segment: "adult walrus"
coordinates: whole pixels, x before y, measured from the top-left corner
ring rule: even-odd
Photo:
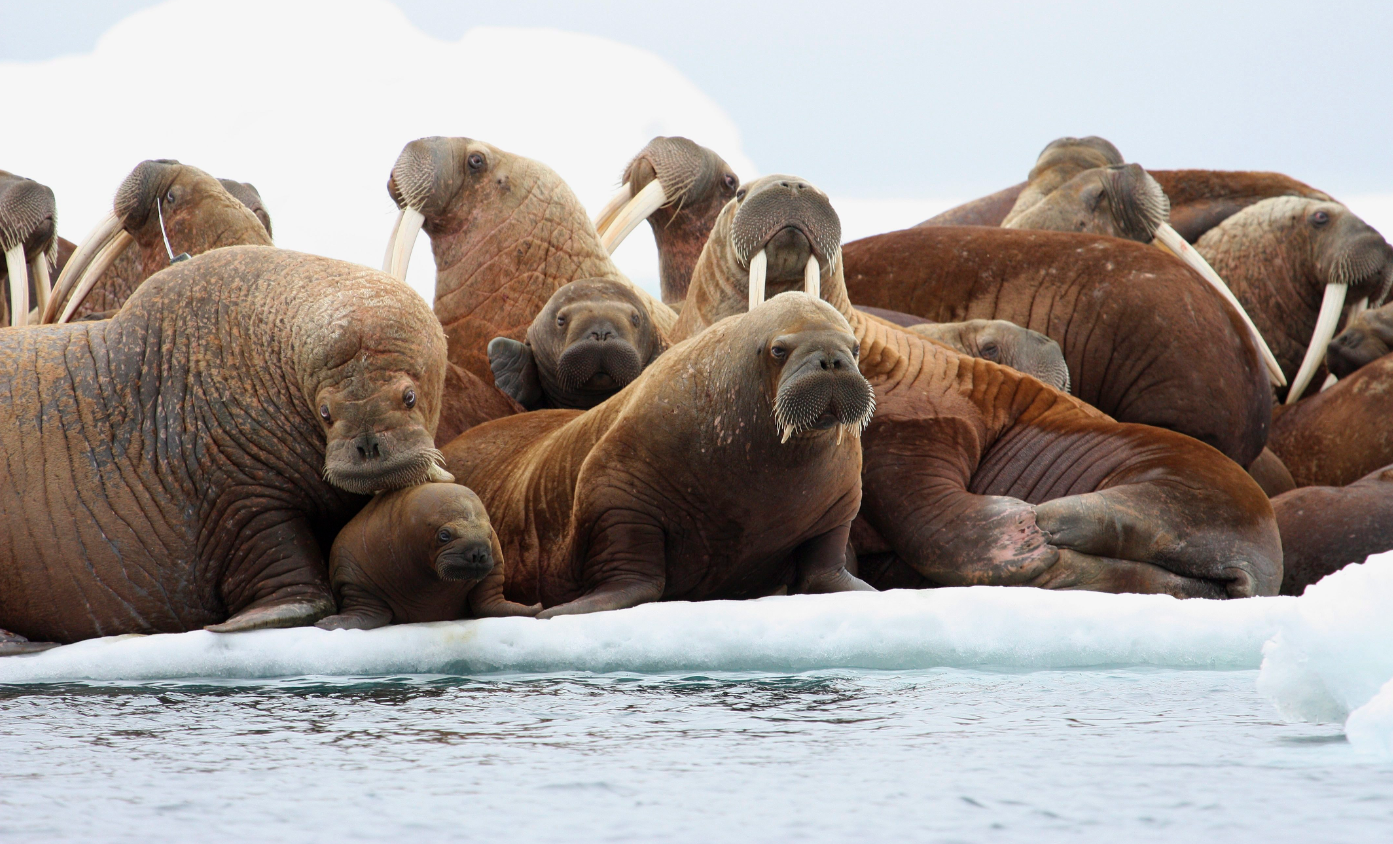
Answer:
[[[1280,542],[1267,496],[1240,468],[1209,447],[1172,431],[1115,422],[1080,401],[1002,366],[963,356],[858,311],[847,299],[838,244],[839,221],[826,196],[801,178],[771,175],[744,186],[719,216],[697,266],[673,338],[701,335],[708,325],[763,301],[765,293],[797,288],[818,293],[845,317],[860,343],[860,369],[876,390],[877,412],[863,438],[863,506],[852,538],[871,585],[1024,585],[1217,597],[1275,594],[1282,578]]]
[[[491,341],[487,350],[496,385],[526,409],[553,408],[588,409],[610,397],[629,383],[666,348],[645,307],[630,284],[611,279],[583,279],[560,287],[528,328],[525,343],[498,336]]]
[[[432,446],[445,355],[444,338],[430,311],[412,290],[378,272],[344,262],[263,247],[232,247],[197,257],[151,276],[113,319],[0,333],[0,436],[6,458],[0,465],[0,622],[11,653],[33,647],[15,638],[62,643],[111,634],[174,632],[206,627],[221,632],[309,624],[334,611],[320,548],[365,503],[360,494],[422,482],[440,457]]]
[[[1282,537],[1285,569],[1281,594],[1300,595],[1306,586],[1351,563],[1362,563],[1371,554],[1393,550],[1393,466],[1386,466],[1342,487],[1320,486],[1304,487],[1274,498],[1272,502]]]
[[[1388,423],[1393,414],[1393,356],[1384,356],[1357,370],[1328,388],[1280,410],[1275,416],[1269,446],[1288,468],[1297,486],[1345,486],[1382,467],[1393,463],[1393,427]]]
[[[470,489],[455,483],[428,483],[377,494],[335,537],[329,560],[329,578],[340,611],[315,623],[322,629],[371,629],[388,624],[446,621],[471,617],[532,616],[541,610],[541,605],[525,606],[504,599],[504,558],[482,502]]]
[[[173,160],[145,160],[134,168],[118,188],[111,211],[77,249],[60,274],[52,300],[43,313],[44,322],[61,321],[119,309],[141,283],[181,254],[196,255],[216,248],[239,245],[272,245],[269,228],[248,205],[228,191],[222,182],[199,169]]]
[[[871,388],[856,368],[857,345],[844,319],[827,304],[793,292],[722,323],[665,353],[625,389],[590,411],[546,410],[506,418],[472,428],[444,449],[448,469],[484,501],[508,562],[505,594],[513,601],[544,604],[543,617],[628,607],[649,601],[757,597],[779,590],[818,592],[869,588],[845,570],[848,531],[860,504],[860,432],[876,408]]]
[[[29,322],[31,299],[42,310],[50,293],[50,266],[56,259],[56,202],[51,189],[35,181],[0,170],[0,253],[4,254],[0,267],[0,326],[24,325]]]

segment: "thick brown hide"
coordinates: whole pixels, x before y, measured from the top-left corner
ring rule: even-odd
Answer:
[[[1351,563],[1363,563],[1368,555],[1393,550],[1393,465],[1378,470],[1346,486],[1313,486],[1301,488],[1277,497],[1272,501],[1282,539],[1285,567],[1281,594],[1300,595],[1307,586]]]
[[[1297,486],[1344,486],[1383,466],[1393,463],[1393,425],[1388,424],[1393,415],[1393,354],[1378,359],[1327,389],[1280,410],[1275,417],[1269,445],[1288,468]]]

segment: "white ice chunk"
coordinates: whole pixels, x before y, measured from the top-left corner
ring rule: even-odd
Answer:
[[[1351,713],[1345,724],[1345,734],[1351,745],[1360,753],[1393,760],[1393,680],[1389,680],[1373,699]]]
[[[797,671],[832,668],[917,669],[943,666],[1044,669],[1139,665],[1205,669],[1252,669],[1260,663],[1262,645],[1294,610],[1295,598],[1258,598],[1234,601],[1178,600],[1171,597],[1046,591],[1029,588],[973,587],[767,598],[755,601],[651,604],[627,610],[544,620],[516,618],[395,626],[372,631],[325,631],[309,628],[218,635],[202,631],[170,635],[115,637],[78,643],[31,656],[0,658],[0,683],[198,678],[250,679],[314,675],[358,676],[556,672]]]

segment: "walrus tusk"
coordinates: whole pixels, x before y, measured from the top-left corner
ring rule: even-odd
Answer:
[[[34,279],[36,298],[35,304],[37,309],[36,322],[41,318],[42,314],[46,309],[50,298],[52,289],[47,257],[41,253],[31,264],[31,274]]]
[[[392,227],[386,247],[381,270],[385,273],[391,273],[391,263],[395,242],[401,227],[403,219],[405,215],[405,209],[400,209]]]
[[[793,425],[787,425],[782,432],[781,444],[786,444],[793,434],[794,429]]]
[[[455,483],[455,476],[436,463],[432,463],[428,471],[427,478],[428,482],[443,483]]]
[[[410,260],[416,239],[425,220],[424,215],[416,209],[408,206],[402,209],[398,226],[394,230],[389,246],[390,259],[385,271],[399,280],[405,281]]]
[[[804,292],[814,298],[820,298],[820,266],[815,255],[811,255],[805,267],[804,276]]]
[[[1226,283],[1199,253],[1168,223],[1162,223],[1157,229],[1153,244],[1174,255],[1194,269],[1236,309],[1253,339],[1268,371],[1270,382],[1278,387],[1286,385],[1286,380],[1278,362],[1258,329]]]
[[[604,205],[594,219],[594,226],[598,235],[603,236],[606,230],[613,222],[614,218],[623,206],[629,202],[632,197],[631,184],[625,183]]]
[[[766,252],[762,249],[751,258],[749,264],[749,283],[748,287],[749,303],[749,310],[753,310],[764,302],[765,295],[767,268],[767,257]]]
[[[668,201],[661,183],[655,179],[624,205],[601,236],[601,242],[608,253],[612,254],[629,234],[650,215]]]
[[[22,241],[5,253],[8,276],[10,307],[10,324],[17,327],[27,325],[29,313],[28,300],[28,276],[24,253],[24,245]]]
[[[62,324],[68,322],[107,269],[135,239],[123,229],[119,229],[109,240],[107,244],[91,261],[83,272],[56,323]]]
[[[1348,291],[1348,284],[1327,284],[1321,307],[1305,356],[1287,394],[1284,404],[1293,404],[1299,399],[1325,358],[1328,345],[1334,335],[1342,314],[1344,302]]]
[[[50,323],[54,321],[59,309],[83,273],[84,269],[123,225],[121,218],[112,210],[103,218],[72,254],[56,281],[54,291],[42,315],[41,322]]]

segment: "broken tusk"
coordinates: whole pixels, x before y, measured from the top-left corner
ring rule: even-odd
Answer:
[[[629,234],[650,215],[669,201],[661,184],[656,178],[646,186],[620,210],[601,237],[601,242],[607,252],[612,254]]]
[[[597,233],[602,237],[607,229],[611,226],[615,217],[619,212],[632,198],[631,184],[625,183],[620,188],[604,205],[594,219],[594,226]]]
[[[91,261],[76,281],[74,290],[69,298],[57,323],[62,324],[68,322],[107,269],[135,239],[123,229],[118,229],[109,240],[107,244]]]
[[[815,255],[810,255],[804,271],[804,292],[814,298],[820,298],[820,266]]]
[[[28,275],[24,252],[24,245],[22,241],[4,253],[8,274],[10,309],[10,324],[17,327],[24,326],[28,323],[29,310],[28,303]]]
[[[1270,382],[1279,387],[1287,383],[1278,362],[1256,326],[1242,305],[1225,282],[1200,254],[1168,223],[1162,223],[1157,229],[1153,244],[1172,254],[1194,269],[1236,309],[1253,339],[1269,375]]]
[[[34,283],[37,313],[35,321],[39,321],[48,304],[52,290],[47,256],[41,253],[30,266],[30,270]]]
[[[793,434],[794,429],[792,425],[789,425],[784,428],[781,440],[781,444],[786,444]]]
[[[113,210],[103,218],[72,254],[55,283],[54,290],[42,315],[41,323],[52,323],[58,314],[58,310],[75,286],[92,260],[122,228],[123,224],[120,217]]]
[[[388,246],[389,257],[385,271],[399,280],[405,281],[412,252],[418,235],[425,219],[421,212],[408,206],[402,209],[398,225],[394,230]]]
[[[445,469],[438,464],[432,463],[428,471],[427,478],[429,482],[444,483],[455,483],[455,477]]]
[[[1321,393],[1338,383],[1338,377],[1333,373],[1328,373],[1327,377],[1320,389]]]
[[[764,302],[767,270],[767,257],[766,252],[762,249],[750,259],[748,292],[749,298],[749,310],[753,310]]]
[[[1327,284],[1321,307],[1306,353],[1299,369],[1292,382],[1284,403],[1293,404],[1299,399],[1323,362],[1330,342],[1339,323],[1348,289],[1347,284]]]

